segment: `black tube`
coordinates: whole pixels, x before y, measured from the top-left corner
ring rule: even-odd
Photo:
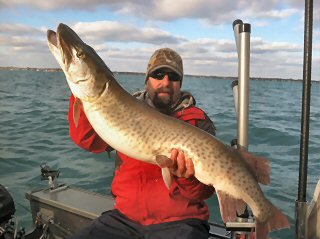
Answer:
[[[308,155],[309,133],[310,105],[311,85],[311,75],[312,53],[312,39],[313,17],[313,0],[305,0],[305,12],[304,47],[303,74],[303,80],[302,103],[302,115],[301,126],[300,149],[299,181],[298,196],[298,202],[305,202],[306,200],[307,169],[308,163]]]
[[[245,24],[241,24],[239,29],[239,33],[246,32],[247,32],[251,33],[251,25],[247,23],[243,23]]]
[[[233,87],[238,86],[238,80],[234,80],[233,82],[232,80],[231,87],[232,89]]]
[[[233,30],[234,28],[237,24],[243,24],[242,20],[238,19],[236,19],[233,23]]]
[[[306,238],[307,230],[307,222],[306,214],[307,204],[306,199],[307,179],[308,157],[309,131],[310,108],[311,88],[311,75],[312,53],[312,44],[313,4],[313,0],[305,0],[305,14],[304,37],[304,47],[303,70],[303,80],[302,103],[301,132],[300,139],[300,156],[299,173],[299,177],[298,198],[296,202],[296,217],[295,238],[297,239]]]

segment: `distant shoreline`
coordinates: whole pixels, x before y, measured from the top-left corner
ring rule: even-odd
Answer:
[[[24,67],[1,67],[0,65],[0,70],[11,70],[9,71],[20,70],[35,71],[48,72],[62,72],[62,69],[60,68],[40,68]]]
[[[12,71],[19,70],[31,71],[44,72],[62,72],[62,69],[60,68],[43,68],[23,67],[1,67],[0,65],[0,71],[3,70],[8,70]],[[286,79],[287,78],[274,78],[254,77],[250,77],[251,80],[263,80],[282,81],[302,81],[302,79],[294,79],[290,78]],[[222,76],[213,76],[195,75],[184,75],[190,77],[210,78],[222,79],[231,80],[236,80],[237,78],[238,77],[228,76],[230,77]],[[146,73],[130,72],[118,72],[114,71],[115,74],[121,73],[124,74],[141,75],[143,75]],[[315,82],[320,82],[318,81],[312,81]]]

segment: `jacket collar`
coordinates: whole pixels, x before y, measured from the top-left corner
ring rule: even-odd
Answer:
[[[167,113],[167,114],[171,115],[177,112],[185,109],[191,106],[195,106],[196,105],[196,101],[192,94],[189,92],[185,91],[181,91],[181,95],[179,99],[173,104],[170,107]],[[148,93],[144,89],[143,91],[139,91],[133,94],[133,96],[134,96],[138,99],[145,102],[148,105],[158,110],[154,105]]]

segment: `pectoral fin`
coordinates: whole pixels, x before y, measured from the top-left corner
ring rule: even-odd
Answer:
[[[173,165],[174,161],[171,159],[163,155],[157,155],[156,157],[156,161],[159,166],[159,167],[163,168],[167,167],[171,167]]]
[[[162,174],[163,180],[168,189],[170,189],[173,183],[174,179],[174,178],[168,167],[172,166],[173,162],[173,160],[163,155],[157,155],[156,157],[156,161],[160,168],[161,166],[162,170]]]
[[[76,128],[77,128],[79,121],[80,116],[82,109],[82,103],[80,99],[79,98],[75,98],[75,101],[73,107],[73,117]]]
[[[163,180],[168,189],[170,189],[174,181],[174,178],[169,169],[170,168],[162,168],[162,174]]]

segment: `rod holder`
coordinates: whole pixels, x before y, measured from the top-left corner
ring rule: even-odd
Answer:
[[[247,23],[243,23],[239,18],[233,22],[233,27],[236,43],[238,55],[238,84],[232,84],[234,94],[235,102],[235,106],[237,114],[238,126],[238,148],[243,148],[248,149],[249,142],[248,144],[249,106],[249,83],[250,61],[250,41],[251,25]]]
[[[306,239],[307,237],[307,222],[306,218],[307,208],[307,204],[306,202],[302,202],[296,201],[296,233],[295,238],[300,239]]]

